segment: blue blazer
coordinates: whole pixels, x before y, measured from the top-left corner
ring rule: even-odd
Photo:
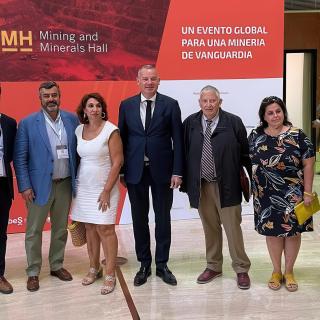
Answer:
[[[169,183],[172,175],[182,176],[183,164],[183,144],[182,131],[181,112],[177,101],[167,96],[157,93],[154,110],[150,125],[146,133],[140,117],[140,107],[141,95],[139,94],[121,102],[119,113],[119,120],[118,127],[119,127],[124,149],[124,161],[123,172],[126,183],[136,184],[140,182],[143,171],[145,150],[147,146],[149,156],[151,176],[156,183]]]
[[[15,143],[13,162],[17,179],[19,192],[22,192],[30,188],[32,189],[35,195],[34,202],[38,205],[45,205],[49,198],[52,186],[53,162],[53,157],[45,122],[44,116],[42,112],[36,112],[25,118],[19,123]],[[69,162],[72,180],[72,187],[74,192],[77,165],[76,150],[76,141],[75,130],[79,123],[78,119],[74,114],[60,110],[61,117],[67,134],[68,142]]]

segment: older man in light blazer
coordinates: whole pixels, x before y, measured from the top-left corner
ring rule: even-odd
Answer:
[[[41,249],[42,239],[42,231],[49,212],[51,225],[51,239],[49,253],[50,274],[64,281],[72,280],[71,274],[63,268],[64,254],[67,237],[67,220],[72,197],[72,190],[74,185],[76,172],[76,140],[74,132],[78,124],[76,116],[68,112],[60,110],[60,90],[57,83],[51,81],[42,83],[39,88],[39,96],[42,107],[40,111],[30,115],[21,121],[18,127],[14,155],[14,165],[19,189],[28,209],[25,244],[28,265],[26,271],[28,277],[27,286],[28,291],[37,291],[39,287],[39,277],[42,261]]]

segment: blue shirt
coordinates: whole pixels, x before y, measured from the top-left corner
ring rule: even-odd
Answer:
[[[52,179],[62,179],[70,176],[71,174],[69,166],[69,159],[58,159],[57,150],[57,146],[64,145],[68,147],[67,133],[66,133],[64,125],[59,112],[55,121],[48,114],[48,113],[42,110],[45,118],[45,122],[48,136],[51,147],[54,162],[53,165],[53,174]]]

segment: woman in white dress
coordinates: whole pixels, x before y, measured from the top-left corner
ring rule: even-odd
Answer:
[[[85,223],[87,240],[87,247],[90,263],[89,272],[82,281],[82,285],[88,285],[93,283],[97,279],[102,277],[103,270],[100,264],[100,243],[101,241],[106,261],[104,284],[101,289],[101,294],[107,294],[113,291],[116,283],[115,272],[115,267],[118,245],[117,236],[115,230],[115,225],[119,196],[118,182],[119,176],[119,172],[123,162],[123,157],[122,144],[118,128],[108,121],[106,102],[100,94],[96,93],[85,94],[77,110],[78,116],[82,124],[78,126],[75,132],[77,139],[77,151],[80,157],[80,162],[77,175],[76,184],[76,197],[74,198],[71,215],[72,221],[79,221]]]

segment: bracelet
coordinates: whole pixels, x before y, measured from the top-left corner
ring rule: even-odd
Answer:
[[[313,197],[315,195],[313,193],[305,192],[302,194],[307,195]]]

